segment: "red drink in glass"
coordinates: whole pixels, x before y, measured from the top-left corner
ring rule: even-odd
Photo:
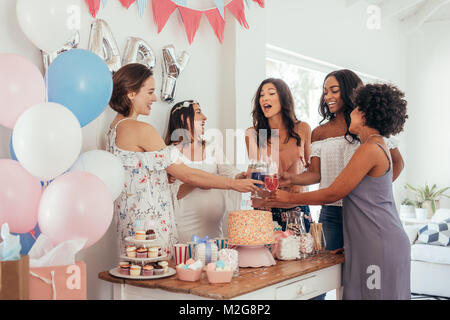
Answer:
[[[279,185],[278,175],[276,174],[274,175],[266,175],[264,179],[265,187],[268,190],[272,192],[273,191],[277,190],[277,189]]]

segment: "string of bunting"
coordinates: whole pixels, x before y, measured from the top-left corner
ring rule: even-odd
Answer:
[[[223,0],[214,0],[216,7],[211,9],[202,10],[192,9],[187,6],[187,0],[152,0],[153,12],[154,19],[157,25],[158,33],[160,33],[166,24],[169,18],[177,8],[180,12],[185,29],[189,44],[193,42],[194,38],[199,26],[202,15],[205,15],[214,31],[221,44],[224,38],[225,18],[224,12],[225,8],[229,10],[243,28],[250,28],[245,17],[244,4],[244,0],[231,0],[226,6]],[[136,1],[140,16],[143,16],[149,0],[119,0],[123,6],[127,9]],[[104,8],[108,0],[85,0],[89,8],[91,15],[95,18],[100,8],[101,1]],[[251,0],[258,4],[261,8],[265,7],[265,0]],[[249,6],[250,0],[246,0],[247,6]]]

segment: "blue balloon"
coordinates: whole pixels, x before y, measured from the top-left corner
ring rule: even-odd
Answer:
[[[12,142],[12,136],[11,134],[9,145],[11,159],[17,161],[17,158],[15,154]]]
[[[72,49],[61,54],[51,63],[46,76],[48,80],[48,101],[58,103],[66,107],[73,112],[79,121],[82,127],[97,118],[104,110],[107,106],[111,97],[113,86],[112,75],[106,63],[97,55],[88,50],[78,49]]]
[[[37,223],[33,230],[27,233],[20,234],[16,233],[12,233],[12,234],[21,236],[20,237],[21,249],[20,254],[25,255],[29,252],[31,248],[34,244],[36,240],[39,236],[41,232],[39,227]]]

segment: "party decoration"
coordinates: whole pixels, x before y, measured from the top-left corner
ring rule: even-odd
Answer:
[[[13,135],[13,147],[18,160],[23,167],[34,176],[44,181],[47,181],[58,176],[71,167],[77,158],[80,152],[82,144],[82,134],[80,125],[74,114],[65,107],[56,103],[49,102],[34,106],[23,113],[19,118],[14,128]],[[29,231],[36,224],[32,224],[25,232]]]
[[[131,63],[140,63],[145,65],[149,68],[154,68],[156,62],[156,58],[151,48],[148,43],[143,40],[139,38],[133,37],[129,37],[127,41],[126,47],[124,52],[122,62],[122,66]]]
[[[95,19],[91,25],[91,28],[88,49],[104,60],[111,72],[115,72],[119,70],[121,66],[120,56],[120,52],[117,43],[107,22],[101,19]]]
[[[12,232],[23,233],[30,231],[36,225],[39,203],[42,191],[40,181],[24,169],[19,162],[9,159],[0,159],[0,181],[2,182],[0,186],[0,226],[4,223],[8,223]]]
[[[152,5],[153,9],[154,19],[157,25],[158,29],[158,33],[160,33],[168,20],[168,19],[172,13],[176,10],[177,6],[176,4],[169,0],[152,0]]]
[[[221,16],[218,10],[216,9],[211,9],[204,12],[204,13],[207,18],[217,37],[220,43],[224,43],[223,42],[224,35],[225,21]]]
[[[261,8],[264,8],[265,6],[265,0],[253,0],[253,1],[258,3]]]
[[[124,188],[125,178],[125,172],[121,161],[115,156],[112,153],[101,150],[92,150],[85,153],[81,154],[75,163],[69,171],[71,172],[80,171],[90,173],[96,176],[105,183],[105,184],[111,192],[113,200],[114,200],[120,195]]]
[[[31,42],[40,49],[48,53],[56,51],[64,45],[68,40],[72,38],[75,32],[80,30],[82,10],[81,9],[81,0],[18,0],[16,6],[16,13],[20,27]]]
[[[103,8],[106,6],[108,0],[102,0],[102,4]]]
[[[202,17],[202,12],[197,10],[195,10],[185,7],[180,6],[179,9],[180,13],[182,17],[186,32],[188,39],[189,44],[191,44],[194,38],[196,32],[199,26],[201,17]]]
[[[87,238],[88,240],[84,247],[87,248],[97,242],[106,232],[112,220],[113,214],[113,200],[110,192],[107,187],[100,179],[93,175],[85,172],[71,172],[59,177],[51,184],[47,187],[42,196],[39,208],[38,221],[42,233],[49,237],[54,245],[61,243],[67,240],[73,240]]]
[[[148,1],[149,0],[136,0],[138,7],[139,13],[141,17],[144,15],[146,7],[147,7]]]
[[[36,225],[33,229],[26,233],[12,233],[15,235],[19,236],[20,238],[21,249],[20,254],[25,255],[29,252],[31,248],[34,244],[41,233],[38,224],[36,224]]]
[[[246,20],[245,16],[243,0],[233,0],[226,6],[235,17],[240,24],[242,26],[247,29],[249,29],[249,26]]]
[[[126,7],[128,9],[132,3],[133,3],[137,0],[120,0],[120,1],[124,7]]]
[[[224,0],[214,0],[214,1],[216,5],[217,9],[219,12],[222,18],[225,19],[224,14]]]
[[[50,66],[47,74],[48,80],[48,101],[61,104],[73,112],[79,121],[82,127],[97,118],[104,110],[109,102],[112,92],[113,83],[111,73],[104,61],[97,55],[87,50],[78,49],[74,49],[61,54]]]
[[[9,145],[10,155],[12,160],[16,160],[17,162],[17,158],[15,154],[12,142],[12,136],[11,134]]]
[[[44,68],[44,72],[46,73],[48,72],[48,68],[53,61],[62,53],[72,49],[77,48],[80,42],[80,35],[78,31],[74,34],[74,35],[72,39],[63,46],[63,47],[56,51],[50,54],[45,52],[41,51],[42,55]]]
[[[0,235],[3,241],[0,244],[0,261],[9,261],[20,260],[20,255],[21,247],[20,240],[19,236],[11,235],[8,223],[3,223],[5,224],[1,224],[1,228]]]
[[[0,124],[12,130],[19,116],[26,110],[36,104],[45,102],[45,94],[46,92],[44,79],[36,66],[22,56],[14,54],[0,54]]]
[[[99,10],[100,6],[100,0],[85,0],[89,7],[89,10],[92,16],[93,17],[95,18]],[[103,3],[103,8],[105,5],[105,3]]]
[[[175,49],[173,45],[169,45],[164,47],[163,48],[163,81],[162,88],[161,99],[166,102],[172,102],[174,99],[177,80],[179,76],[186,66],[190,59],[190,55],[185,51],[183,51],[180,57],[176,59]]]

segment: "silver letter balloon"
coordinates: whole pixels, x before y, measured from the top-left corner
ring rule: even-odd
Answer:
[[[124,54],[122,60],[122,64],[123,66],[130,63],[140,63],[145,65],[149,68],[154,68],[156,62],[156,58],[153,52],[148,43],[143,40],[139,38],[133,37],[128,37],[127,43]]]
[[[190,59],[190,55],[185,51],[183,51],[180,57],[176,59],[175,49],[173,45],[169,45],[162,48],[163,55],[163,81],[162,86],[161,97],[162,101],[169,102],[167,103],[173,102],[175,93],[177,79],[186,66]]]
[[[43,64],[45,73],[47,73],[49,65],[56,59],[56,57],[62,53],[74,48],[77,48],[80,42],[80,36],[79,31],[76,31],[74,35],[70,41],[66,43],[63,47],[56,51],[51,53],[47,53],[43,51],[41,51],[43,60]]]
[[[109,68],[111,72],[115,72],[120,69],[121,65],[120,53],[115,39],[109,26],[106,21],[101,19],[97,19],[92,22],[89,43],[89,50],[94,53],[101,57],[105,62]]]

